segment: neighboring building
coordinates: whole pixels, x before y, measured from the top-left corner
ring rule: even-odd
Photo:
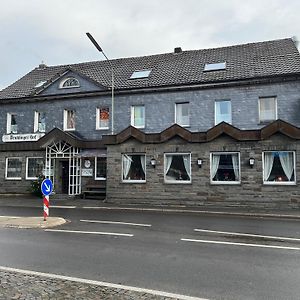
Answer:
[[[300,207],[300,191],[297,179],[300,172],[300,68],[300,55],[292,39],[277,40],[211,49],[184,51],[176,47],[173,53],[111,60],[50,67],[41,65],[5,89],[0,92],[0,124],[2,140],[0,144],[0,194],[26,192],[32,180],[42,173],[53,180],[56,194],[80,195],[90,187],[106,186],[106,201],[157,204],[293,207]],[[114,112],[111,105],[111,64],[114,72],[115,82]],[[114,117],[114,129],[111,125],[112,112]]]

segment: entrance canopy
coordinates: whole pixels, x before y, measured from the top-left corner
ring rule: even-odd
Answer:
[[[107,157],[107,150],[105,149],[83,149],[75,156],[79,158],[97,157]]]

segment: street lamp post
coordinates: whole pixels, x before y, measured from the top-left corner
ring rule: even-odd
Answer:
[[[113,136],[114,132],[114,75],[113,66],[111,62],[106,55],[103,50],[97,42],[90,33],[86,33],[87,36],[99,52],[101,52],[110,65],[111,69],[111,128],[111,133]]]

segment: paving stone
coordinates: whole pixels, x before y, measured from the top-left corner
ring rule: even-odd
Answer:
[[[26,275],[14,272],[4,271],[0,271],[0,300],[49,300],[47,299],[56,300],[73,300],[78,299],[92,300],[96,299],[103,300],[171,300],[176,298],[171,298],[149,294],[142,292],[137,292],[115,288],[110,288],[103,286],[98,286],[90,284],[80,283],[65,280],[46,278],[35,275]]]

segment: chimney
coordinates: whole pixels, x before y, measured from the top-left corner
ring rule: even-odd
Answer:
[[[174,54],[177,54],[182,53],[182,48],[181,47],[177,47],[175,48],[174,49]]]

